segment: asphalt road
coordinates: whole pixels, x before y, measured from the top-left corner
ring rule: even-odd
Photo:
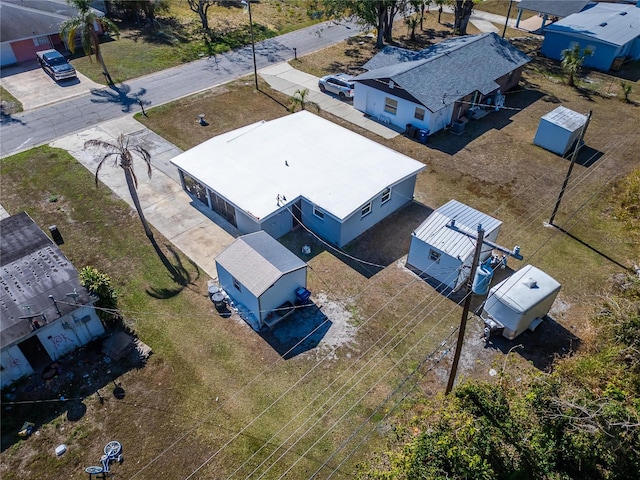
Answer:
[[[140,111],[140,101],[146,108],[159,105],[250,74],[254,70],[250,46],[232,52],[196,61],[110,87],[106,87],[72,99],[10,116],[3,115],[0,121],[0,158],[46,143],[96,124]],[[258,69],[293,58],[295,47],[299,56],[330,46],[358,33],[360,27],[350,23],[331,24],[323,23],[287,34],[256,44],[256,60]]]

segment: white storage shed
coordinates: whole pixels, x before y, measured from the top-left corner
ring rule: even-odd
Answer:
[[[585,125],[587,121],[587,116],[576,112],[565,107],[560,106],[540,118],[541,119],[533,143],[545,149],[562,156],[570,152],[578,140],[582,129]]]
[[[493,322],[500,328],[504,327],[502,335],[508,339],[513,339],[528,329],[532,331],[541,323],[542,319],[549,311],[561,287],[560,283],[546,273],[531,265],[526,265],[509,277],[492,288],[489,293],[480,316],[488,326]]]
[[[420,274],[425,274],[438,282],[439,286],[456,290],[463,286],[468,278],[475,248],[475,240],[465,234],[447,227],[453,219],[458,230],[476,235],[480,223],[485,231],[485,240],[495,242],[502,222],[469,206],[455,200],[449,202],[435,210],[412,234],[411,242],[407,262],[407,266]],[[483,261],[491,255],[492,248],[484,244],[479,260]]]

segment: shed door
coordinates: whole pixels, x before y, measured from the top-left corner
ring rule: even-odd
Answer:
[[[53,362],[37,335],[30,337],[17,345],[33,369],[34,370],[38,370]]]

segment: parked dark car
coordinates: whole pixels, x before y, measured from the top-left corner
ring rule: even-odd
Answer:
[[[328,92],[339,96],[339,98],[343,100],[348,99],[352,99],[355,86],[353,82],[350,81],[351,77],[345,74],[336,74],[334,75],[329,75],[322,77],[319,81],[319,88],[324,93]]]
[[[55,81],[77,77],[75,68],[71,65],[63,55],[54,49],[47,50],[36,52],[37,57],[40,64],[44,71],[50,75]]]

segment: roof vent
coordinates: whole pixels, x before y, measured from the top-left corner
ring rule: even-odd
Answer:
[[[394,82],[393,80],[389,80],[389,88],[392,89],[394,88]]]
[[[607,26],[607,22],[604,22],[602,23],[598,26],[603,27]]]
[[[623,16],[627,15],[627,13],[629,12],[624,11],[619,13],[622,17]]]
[[[539,288],[538,287],[537,282],[532,278],[528,278],[527,280],[523,282],[524,285],[531,289]]]

